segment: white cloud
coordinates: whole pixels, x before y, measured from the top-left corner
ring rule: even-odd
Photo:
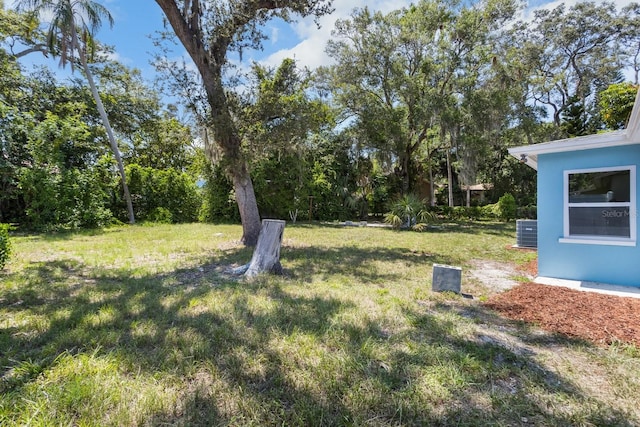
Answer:
[[[291,25],[294,31],[301,41],[293,48],[276,51],[260,62],[269,66],[278,66],[284,58],[295,58],[300,67],[308,67],[312,69],[322,65],[328,65],[332,63],[332,59],[325,53],[325,48],[338,19],[348,19],[355,8],[362,8],[367,7],[371,10],[386,13],[410,5],[411,0],[397,0],[393,2],[382,0],[345,0],[334,2],[335,11],[331,14],[319,18],[320,29],[312,18],[303,19]]]
[[[276,44],[278,42],[279,36],[279,28],[272,26],[271,28],[270,41],[272,45]]]

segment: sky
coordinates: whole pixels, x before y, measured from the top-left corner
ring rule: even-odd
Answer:
[[[324,51],[337,19],[347,19],[354,9],[366,6],[371,10],[386,12],[408,6],[411,0],[334,0],[335,11],[331,14],[320,18],[320,29],[310,17],[291,24],[275,20],[266,24],[267,39],[261,52],[249,52],[243,56],[243,65],[248,67],[254,60],[266,65],[276,67],[285,57],[294,58],[299,66],[313,68],[332,62]],[[115,23],[112,29],[105,25],[97,36],[98,40],[115,48],[115,58],[126,66],[139,69],[146,80],[151,83],[156,73],[150,63],[154,47],[150,36],[163,28],[163,12],[154,0],[97,0],[111,11]],[[22,61],[27,70],[34,64],[45,64],[53,69],[57,69],[57,60],[47,59],[38,54],[30,54]],[[535,8],[554,8],[563,1],[530,0],[522,18],[526,20]],[[614,0],[618,9],[631,2],[628,0]],[[565,5],[571,5],[578,0],[565,0]],[[11,7],[13,0],[5,0],[6,7]],[[65,71],[59,71],[58,76],[64,76]]]

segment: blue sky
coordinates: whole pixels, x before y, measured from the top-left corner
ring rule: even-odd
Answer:
[[[264,52],[250,52],[244,55],[243,62],[247,66],[254,60],[274,67],[287,57],[294,57],[300,66],[316,67],[328,63],[329,59],[323,51],[337,19],[348,17],[354,8],[366,6],[370,9],[386,12],[409,5],[412,1],[406,0],[334,0],[335,13],[320,19],[321,28],[318,29],[312,19],[305,19],[293,24],[286,24],[278,21],[267,23],[266,33],[270,38],[264,42]],[[114,46],[116,58],[126,66],[140,69],[145,79],[151,82],[155,73],[150,63],[154,47],[149,36],[162,28],[162,12],[154,0],[98,0],[108,8],[114,17],[115,23],[113,28],[103,27],[97,37],[101,42]],[[34,64],[45,64],[53,69],[57,69],[57,62],[51,59],[47,60],[35,53],[25,58],[23,63],[28,70]],[[551,8],[561,3],[560,1],[531,0],[526,14],[530,15],[532,9],[540,7]],[[618,8],[631,2],[628,0],[615,0]],[[7,7],[11,6],[13,0],[4,0]],[[563,3],[572,4],[577,0],[568,0]],[[60,70],[59,75],[63,76],[65,72]]]

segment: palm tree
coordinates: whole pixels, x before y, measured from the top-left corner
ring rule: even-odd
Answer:
[[[69,62],[73,71],[76,52],[84,71],[108,137],[111,149],[114,154],[117,164],[123,187],[130,223],[136,223],[130,194],[126,181],[125,172],[121,155],[119,150],[103,104],[100,97],[92,74],[88,65],[88,54],[92,52],[95,47],[93,35],[101,26],[104,18],[112,28],[114,22],[110,13],[103,5],[91,0],[17,0],[17,10],[32,11],[37,14],[51,14],[51,20],[47,35],[48,48],[52,55],[60,57],[60,66],[65,67]]]

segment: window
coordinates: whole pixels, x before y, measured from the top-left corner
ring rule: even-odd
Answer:
[[[564,172],[564,238],[560,239],[561,242],[575,243],[635,245],[636,235],[636,196],[635,166],[566,171]]]

